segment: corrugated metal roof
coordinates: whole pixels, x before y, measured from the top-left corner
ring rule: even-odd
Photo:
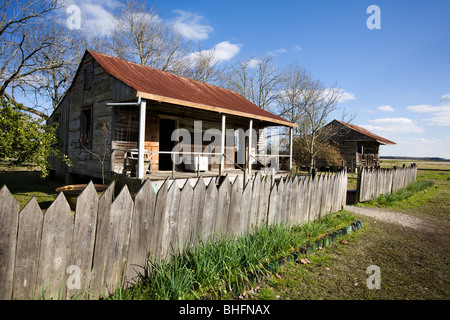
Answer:
[[[258,119],[288,126],[297,126],[297,125],[267,111],[260,108],[246,99],[236,92],[194,80],[128,61],[90,50],[86,50],[109,74],[125,83],[134,89],[145,98],[149,98],[158,101],[171,102],[189,107],[207,108],[215,111]]]
[[[397,144],[394,142],[379,136],[367,130],[362,127],[352,124],[344,122],[338,120],[334,120],[333,122],[337,122],[351,129],[367,136],[377,141],[382,144],[392,144],[390,145]]]

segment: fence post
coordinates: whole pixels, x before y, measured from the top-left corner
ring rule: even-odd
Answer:
[[[98,203],[99,201],[97,192],[92,182],[90,182],[83,191],[76,201],[75,220],[72,245],[72,250],[69,265],[73,265],[81,269],[80,287],[68,288],[67,297],[69,299],[81,291],[88,289],[91,275],[91,269],[94,251],[94,247],[96,235]]]
[[[6,186],[3,186],[0,190],[0,217],[1,221],[0,228],[0,300],[8,300],[12,298],[13,279],[14,263],[16,251],[16,240],[17,236],[19,205],[11,194]]]
[[[68,264],[71,254],[71,250],[74,222],[69,205],[61,192],[46,212],[44,218],[39,257],[38,271],[36,281],[36,292],[44,290],[45,299],[57,299],[66,296],[66,268],[70,265]]]
[[[36,277],[38,269],[38,264],[43,222],[44,217],[40,208],[34,196],[22,210],[19,215],[19,227],[17,237],[17,244],[15,256],[14,276],[13,299],[26,300],[34,297],[37,293],[35,290]]]
[[[107,257],[103,251],[107,244],[110,225],[110,211],[115,185],[114,181],[102,195],[99,200],[97,218],[97,229],[96,233],[101,236],[96,237],[94,253],[89,287],[91,292],[100,295],[103,291],[104,287],[105,271],[107,260],[106,262]],[[88,298],[96,298],[93,295]]]
[[[197,243],[201,238],[202,229],[205,206],[206,198],[205,200],[206,190],[206,185],[204,180],[201,175],[197,180],[197,181],[192,192],[191,201],[192,210],[190,216],[190,239],[193,243]],[[186,201],[190,201],[187,198]],[[210,180],[213,181],[213,179]]]
[[[151,182],[147,179],[141,187],[136,195],[134,203],[134,214],[131,227],[128,254],[126,272],[126,277],[127,281],[131,281],[146,267],[149,256],[149,252],[153,225],[156,197],[155,191]]]

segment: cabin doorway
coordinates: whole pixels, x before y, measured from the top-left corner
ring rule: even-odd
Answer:
[[[159,135],[159,151],[165,151],[172,152],[176,142],[171,140],[172,133],[177,129],[177,120],[170,118],[160,118]],[[172,170],[173,164],[172,166],[172,161],[171,154],[167,154],[161,153],[163,154],[159,154],[159,170],[163,171],[166,170]]]

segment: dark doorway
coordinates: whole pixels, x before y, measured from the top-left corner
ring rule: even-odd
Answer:
[[[171,140],[172,134],[176,128],[176,120],[170,119],[160,118],[159,147],[159,151],[173,151],[174,145],[175,147],[175,142]],[[172,170],[172,163],[171,154],[159,154],[159,170]]]

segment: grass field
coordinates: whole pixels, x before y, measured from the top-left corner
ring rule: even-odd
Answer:
[[[426,222],[427,228],[412,229],[362,216],[355,215],[363,222],[363,228],[349,237],[349,242],[336,244],[310,256],[311,263],[304,264],[290,263],[279,272],[279,277],[273,277],[248,292],[245,299],[276,299],[287,300],[316,299],[349,300],[369,299],[380,300],[448,300],[450,296],[450,278],[448,274],[448,268],[450,264],[450,163],[418,162],[418,181],[429,180],[435,183],[432,187],[416,193],[409,198],[392,204],[388,209],[422,218]],[[366,284],[368,276],[366,270],[371,265],[379,266],[381,274],[381,289],[368,289]],[[402,165],[403,162],[396,161],[382,164],[386,166]]]
[[[21,210],[34,195],[41,209],[46,210],[56,198],[57,196],[55,189],[64,185],[64,180],[46,178],[45,180],[40,177],[40,171],[35,170],[31,167],[23,167],[10,170],[0,164],[0,188],[6,185],[9,190],[19,204]]]

